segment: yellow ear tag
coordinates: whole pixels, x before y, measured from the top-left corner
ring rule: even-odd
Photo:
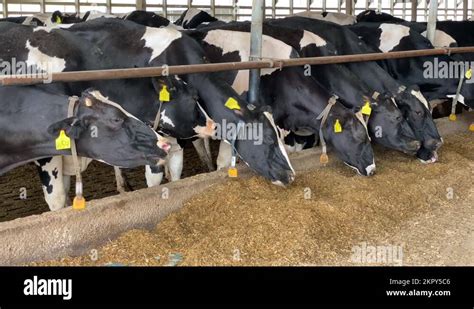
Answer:
[[[56,150],[66,150],[71,148],[71,141],[69,137],[66,134],[64,130],[61,130],[59,136],[55,141],[56,145]]]
[[[469,126],[469,130],[472,132],[474,132],[474,123]]]
[[[334,132],[337,133],[341,133],[342,131],[342,127],[340,123],[339,119],[336,119],[334,126]]]
[[[452,121],[456,121],[457,117],[456,114],[450,114],[449,116],[449,120]]]
[[[238,176],[238,172],[237,168],[233,167],[230,167],[228,170],[228,176],[231,178],[237,178]]]
[[[320,163],[323,164],[327,164],[329,160],[328,155],[326,153],[322,153],[320,156]]]
[[[168,90],[166,85],[163,85],[163,87],[159,94],[159,100],[163,102],[169,102],[170,100],[170,94]]]
[[[228,108],[232,110],[240,110],[240,106],[236,99],[235,99],[231,97],[226,101],[225,106]]]
[[[363,115],[365,115],[370,116],[371,114],[371,107],[369,102],[367,101],[363,107],[362,107],[361,111]]]
[[[61,24],[62,22],[61,18],[58,16],[56,16],[56,22],[57,24]]]
[[[470,70],[467,70],[465,74],[465,78],[469,80],[470,78],[471,80],[472,74],[472,69],[468,69]]]
[[[86,200],[82,196],[80,197],[76,196],[73,201],[72,209],[73,208],[75,210],[84,210],[86,207]]]

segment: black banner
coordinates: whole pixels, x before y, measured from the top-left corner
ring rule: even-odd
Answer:
[[[181,303],[198,304],[226,303],[243,304],[249,303],[302,304],[388,304],[399,305],[414,304],[418,307],[463,308],[474,308],[474,268],[460,267],[327,267],[293,267],[255,268],[251,267],[213,268],[204,267],[194,268],[169,267],[163,268],[123,267],[73,267],[65,268],[54,267],[48,268],[32,267],[12,268],[0,268],[0,309],[14,308],[13,304],[50,304],[62,307],[93,303],[100,304],[172,304]]]

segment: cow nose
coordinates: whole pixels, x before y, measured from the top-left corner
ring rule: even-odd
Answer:
[[[169,152],[171,146],[166,138],[160,137],[158,139],[157,145],[161,150],[162,148],[165,152]]]
[[[366,167],[366,170],[367,176],[371,176],[375,174],[376,167],[374,162],[373,164],[370,165]]]

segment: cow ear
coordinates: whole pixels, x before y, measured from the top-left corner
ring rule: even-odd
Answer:
[[[77,139],[86,129],[82,121],[76,117],[71,117],[62,120],[53,124],[48,127],[48,133],[53,136],[58,136],[61,130],[64,130],[67,136],[73,139]]]

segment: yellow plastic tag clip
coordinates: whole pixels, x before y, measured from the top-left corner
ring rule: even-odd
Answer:
[[[471,132],[474,132],[474,123],[472,124],[470,124],[469,129]]]
[[[334,132],[337,133],[341,133],[342,131],[342,127],[340,123],[339,119],[336,119],[334,126]]]
[[[159,100],[163,102],[169,102],[170,100],[170,94],[168,90],[166,85],[163,85],[163,87],[161,91],[159,93]]]
[[[62,22],[61,17],[57,16],[56,17],[56,22],[57,24],[61,24]]]
[[[456,121],[457,117],[456,114],[450,114],[449,116],[449,120],[452,121]]]
[[[237,100],[231,97],[226,101],[225,106],[228,108],[232,110],[239,110],[241,109],[239,104]]]
[[[61,130],[59,136],[56,140],[55,142],[56,144],[56,150],[64,150],[71,149],[71,141],[69,137],[66,134],[64,130]]]
[[[75,210],[84,210],[86,207],[86,200],[81,196],[76,196],[73,201],[72,209],[73,208]]]
[[[371,110],[372,110],[369,102],[367,101],[363,107],[362,107],[361,111],[363,115],[365,115],[370,116],[371,114]]]
[[[468,69],[470,70],[467,70],[465,74],[465,78],[469,80],[470,78],[471,80],[472,74],[472,69]]]
[[[237,168],[233,167],[230,167],[228,170],[228,176],[231,178],[237,178],[238,176],[238,172]]]

